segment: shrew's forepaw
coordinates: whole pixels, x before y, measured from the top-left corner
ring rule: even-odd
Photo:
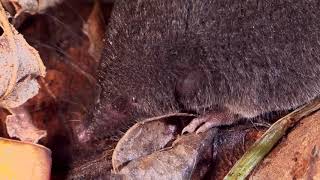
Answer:
[[[222,111],[224,112],[211,112],[207,114],[194,119],[182,130],[182,134],[191,133],[196,132],[197,134],[200,133],[205,132],[210,129],[218,126],[231,124],[237,119],[235,115],[231,114],[227,111]]]
[[[194,119],[182,130],[182,134],[190,133],[194,132],[199,133],[204,132],[206,131],[212,127],[214,126],[209,126],[209,123],[210,121],[208,116],[203,116],[205,117],[199,117]]]

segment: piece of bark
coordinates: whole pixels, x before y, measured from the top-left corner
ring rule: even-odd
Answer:
[[[303,118],[308,116],[320,109],[320,99],[317,98],[305,105],[298,108],[292,112],[283,117],[273,124],[263,135],[260,139],[255,142],[252,146],[234,166],[224,178],[226,180],[243,179],[247,177],[252,171],[263,159],[278,142],[283,136],[287,133],[288,129],[292,127]]]
[[[271,179],[275,180],[279,179],[320,179],[320,160],[319,156],[320,140],[320,110],[318,112],[300,121],[298,125],[288,134],[287,138],[283,139],[281,143],[271,152],[255,170],[249,179],[256,180],[264,180]]]

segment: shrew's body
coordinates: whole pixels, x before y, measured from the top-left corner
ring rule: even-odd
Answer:
[[[223,124],[230,124],[241,117],[251,118],[266,112],[290,109],[306,103],[320,94],[320,6],[318,1],[308,1],[250,0],[244,1],[224,0],[120,0],[115,4],[106,35],[105,48],[99,72],[99,80],[102,87],[101,99],[95,111],[93,121],[97,123],[104,132],[108,131],[112,134],[114,127],[132,120],[175,112],[190,111],[198,113],[199,117],[184,130],[190,132],[195,130],[199,125],[204,124],[200,131]]]

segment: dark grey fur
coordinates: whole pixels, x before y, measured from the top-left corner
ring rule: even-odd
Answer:
[[[248,118],[254,117],[265,112],[290,109],[306,103],[320,94],[320,7],[318,1],[249,0],[245,1],[233,0],[118,0],[115,4],[106,35],[106,45],[99,73],[99,80],[102,86],[102,95],[93,118],[105,131],[113,132],[113,127],[103,125],[111,123],[115,125],[135,119],[173,112],[192,111],[202,114],[213,108],[220,107],[226,107],[233,113]]]

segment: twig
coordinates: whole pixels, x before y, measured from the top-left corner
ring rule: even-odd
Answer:
[[[301,119],[320,109],[320,99],[318,98],[308,104],[301,107],[290,113],[284,117],[280,119],[269,128],[263,135],[260,139],[255,142],[243,156],[240,160],[238,160],[234,166],[224,178],[224,180],[241,180],[246,178],[259,162],[263,159],[286,132],[289,128],[296,124]]]

